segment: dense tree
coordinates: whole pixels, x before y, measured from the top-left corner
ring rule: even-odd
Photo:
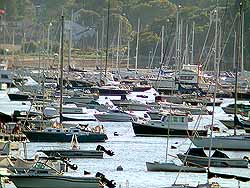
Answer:
[[[110,46],[114,46],[117,42],[119,21],[121,25],[121,45],[123,49],[127,45],[127,40],[132,40],[131,49],[135,49],[136,41],[137,23],[139,17],[141,22],[140,35],[140,48],[139,53],[146,56],[152,49],[160,39],[161,33],[161,27],[165,26],[166,39],[172,41],[175,35],[176,21],[177,10],[178,11],[180,22],[182,19],[183,27],[183,35],[185,35],[185,28],[188,23],[190,33],[193,22],[195,22],[195,40],[196,58],[204,41],[210,21],[210,16],[217,4],[219,8],[219,15],[222,32],[222,44],[227,46],[225,56],[231,57],[233,46],[233,36],[231,36],[229,41],[226,41],[228,35],[234,19],[237,14],[239,15],[239,2],[242,1],[245,17],[244,46],[245,52],[245,58],[249,59],[250,49],[250,32],[248,32],[250,25],[250,1],[246,0],[155,0],[0,0],[0,9],[5,9],[7,14],[3,17],[8,21],[15,21],[19,22],[23,21],[33,26],[35,35],[30,35],[31,28],[24,28],[19,34],[20,39],[26,31],[26,39],[36,42],[42,38],[46,38],[46,33],[48,29],[48,25],[51,21],[53,24],[51,31],[55,44],[59,37],[59,30],[60,26],[59,21],[63,9],[66,21],[71,19],[71,13],[74,12],[75,22],[83,26],[94,28],[99,34],[99,42],[105,44],[107,28],[108,14],[108,3],[110,6],[109,13],[109,42]],[[96,36],[92,36],[92,38],[81,40],[85,47],[90,48],[94,51]],[[211,32],[208,39],[207,49],[211,45],[215,32]],[[239,19],[232,30],[238,31],[239,23]],[[160,56],[160,51],[157,50],[156,56]],[[214,22],[211,30],[214,31]]]

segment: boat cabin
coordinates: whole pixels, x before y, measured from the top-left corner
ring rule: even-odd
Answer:
[[[171,123],[187,123],[188,121],[187,116],[185,115],[173,115],[167,114],[169,115],[163,115],[161,119],[162,122]]]
[[[60,128],[47,128],[43,131],[45,132],[58,133],[64,133],[64,129]]]

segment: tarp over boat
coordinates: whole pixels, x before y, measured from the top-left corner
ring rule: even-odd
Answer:
[[[190,155],[202,157],[207,157],[206,153],[204,152],[204,148],[191,148],[184,154],[186,155]]]
[[[215,158],[229,158],[226,154],[217,149],[216,149],[212,156],[210,157]]]

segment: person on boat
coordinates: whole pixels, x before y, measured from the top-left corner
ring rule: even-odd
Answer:
[[[77,136],[75,135],[73,135],[71,143],[71,149],[74,150],[79,150],[80,148],[79,144],[78,143]]]
[[[12,134],[19,134],[21,131],[20,122],[17,122],[15,126],[12,131]]]
[[[72,142],[72,146],[71,149],[74,150],[79,150],[80,148],[76,142],[74,142],[73,144]]]
[[[1,133],[6,133],[6,126],[4,122],[2,122],[1,121],[0,126]]]

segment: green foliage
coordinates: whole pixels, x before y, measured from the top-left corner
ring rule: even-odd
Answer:
[[[175,34],[177,10],[178,10],[179,18],[183,23],[183,30],[185,35],[185,30],[187,23],[191,32],[192,23],[195,22],[195,48],[200,50],[203,45],[207,30],[209,25],[211,12],[217,5],[221,7],[219,11],[219,17],[222,22],[222,44],[225,41],[235,16],[237,13],[239,16],[239,1],[233,0],[140,0],[41,0],[0,0],[0,9],[5,9],[7,14],[3,17],[8,21],[23,21],[29,25],[34,25],[38,28],[33,36],[27,41],[31,41],[23,45],[25,52],[37,52],[37,40],[45,41],[48,23],[52,22],[51,34],[54,42],[53,51],[57,53],[59,46],[60,16],[63,10],[65,16],[65,20],[71,19],[71,13],[74,12],[75,21],[82,26],[95,28],[98,32],[99,42],[99,48],[103,43],[103,49],[98,49],[104,52],[106,47],[106,36],[108,16],[108,5],[110,2],[109,29],[109,47],[114,47],[117,43],[119,19],[121,24],[121,50],[127,45],[127,40],[131,40],[131,54],[135,53],[137,26],[138,18],[140,18],[140,36],[139,53],[146,56],[155,46],[161,35],[161,27],[165,26],[166,38],[172,40]],[[242,0],[245,17],[245,31],[244,35],[245,43],[245,54],[246,58],[250,58],[250,32],[247,31],[250,26],[250,0]],[[78,51],[83,51],[87,50],[94,55],[96,48],[96,36],[92,36],[87,39],[82,39],[76,46],[82,49]],[[227,52],[229,57],[232,52],[233,40],[229,40]],[[209,35],[208,42],[210,44],[214,37],[214,33]],[[19,41],[22,41],[21,36],[24,31],[19,31]],[[238,20],[233,29],[236,31],[238,30]],[[40,34],[42,30],[45,31],[43,36]],[[157,51],[156,56],[160,55],[159,49]],[[39,6],[38,2],[42,2]],[[170,46],[165,47],[170,49]],[[214,32],[214,25],[212,29]]]
[[[160,38],[156,33],[152,32],[143,32],[141,33],[140,34],[140,43],[139,43],[141,54],[146,55],[147,55],[149,51],[150,51],[154,48],[156,43],[158,42],[156,41],[160,41]]]
[[[35,53],[38,49],[38,44],[36,42],[32,41],[30,42],[26,42],[22,44],[21,51],[27,53]]]

